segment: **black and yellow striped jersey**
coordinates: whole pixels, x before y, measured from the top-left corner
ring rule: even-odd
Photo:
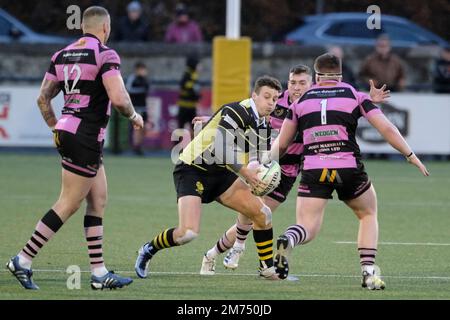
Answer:
[[[270,149],[270,126],[268,121],[264,118],[260,118],[251,107],[252,102],[250,98],[239,102],[235,102],[222,106],[211,118],[203,128],[187,146],[183,150],[179,158],[183,162],[206,172],[209,172],[226,168],[234,172],[238,172],[242,166],[248,163],[250,159],[257,159],[261,153]]]
[[[186,108],[195,109],[201,97],[200,92],[198,81],[199,74],[192,68],[188,68],[184,73],[182,79],[180,83],[180,91],[177,103],[178,107]]]

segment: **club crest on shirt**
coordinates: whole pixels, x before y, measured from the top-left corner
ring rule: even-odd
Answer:
[[[84,39],[80,39],[76,45],[74,46],[79,47],[81,47],[86,45],[86,40]]]
[[[202,195],[204,191],[204,187],[202,183],[199,181],[197,181],[196,184],[196,192],[200,195]]]

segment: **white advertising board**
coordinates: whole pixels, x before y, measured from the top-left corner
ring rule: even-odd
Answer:
[[[419,154],[450,154],[450,95],[446,94],[425,94],[403,93],[396,93],[392,95],[387,104],[382,104],[381,108],[386,116],[395,124],[413,150]],[[362,152],[367,153],[397,153],[379,134],[364,118],[361,118],[358,126],[357,135],[357,141]]]
[[[23,147],[54,147],[52,133],[43,119],[36,101],[39,93],[39,86],[36,85],[32,86],[0,86],[0,146]],[[64,102],[62,92],[51,101],[57,118],[61,117],[61,110]],[[108,140],[106,136],[105,141],[105,146]]]

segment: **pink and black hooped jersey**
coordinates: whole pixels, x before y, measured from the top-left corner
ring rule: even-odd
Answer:
[[[295,139],[293,141],[288,148],[286,152],[279,160],[281,167],[282,171],[286,176],[293,177],[297,177],[299,171],[301,160],[301,155],[303,151],[303,146],[301,136],[296,135]],[[290,109],[291,102],[289,100],[289,95],[287,89],[279,98],[275,110],[271,113],[270,120],[270,124],[272,128],[272,132],[278,134],[281,128],[283,122],[286,117],[291,118],[290,113],[292,112]]]
[[[361,116],[368,118],[382,111],[371,102],[370,98],[367,94],[357,91],[348,83],[333,81],[327,81],[325,85],[316,84],[309,89],[296,104],[292,105],[293,117],[297,120],[298,128],[298,133],[302,136],[304,145],[302,170],[322,169],[326,168],[331,169],[356,168],[361,158],[360,150],[355,137],[358,120]]]
[[[64,96],[64,106],[61,117],[56,125],[56,129],[95,138],[100,142],[104,139],[105,131],[111,112],[111,104],[101,79],[120,74],[120,58],[115,51],[101,44],[100,40],[91,34],[84,34],[83,37],[53,55],[50,66],[45,76],[46,80],[58,81]]]

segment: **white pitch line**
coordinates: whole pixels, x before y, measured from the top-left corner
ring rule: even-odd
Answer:
[[[395,276],[383,275],[382,278],[407,279],[413,279],[436,280],[450,280],[450,276]],[[360,278],[360,275],[350,275],[328,274],[295,274],[291,276],[302,278],[303,277],[323,277],[346,278]],[[199,275],[199,272],[151,272],[150,277],[151,279],[151,274],[164,275]],[[254,273],[237,273],[231,272],[229,273],[216,273],[215,276],[243,276],[247,277],[252,276],[259,276]],[[66,273],[66,271],[62,269],[33,269],[34,272],[51,273]],[[128,274],[135,274],[135,271],[123,270],[122,271],[118,270],[117,273]],[[9,272],[8,270],[0,270],[0,273],[4,273]],[[90,271],[86,270],[82,270],[81,273],[90,273]],[[214,278],[214,276],[201,276],[207,278]]]
[[[377,244],[386,245],[410,245],[429,246],[450,246],[450,243],[433,243],[425,242],[427,243],[403,242],[380,242]],[[334,241],[334,243],[339,244],[355,244],[358,242],[352,241]]]

